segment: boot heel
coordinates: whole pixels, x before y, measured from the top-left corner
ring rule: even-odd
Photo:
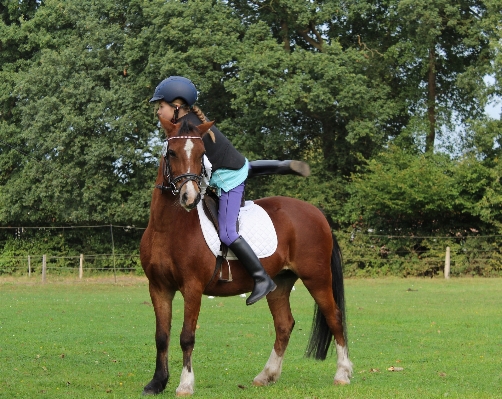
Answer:
[[[273,292],[277,287],[277,286],[269,277],[268,280],[260,283],[255,282],[255,286],[252,293],[251,294],[246,300],[246,305],[251,305],[255,303],[267,295],[271,292]],[[261,287],[265,284],[269,285],[266,287]]]
[[[264,269],[260,261],[252,249],[242,236],[238,236],[240,237],[228,246],[237,257],[243,266],[253,279],[254,281],[254,287],[251,294],[246,300],[246,304],[250,305],[262,298],[272,291],[276,289],[276,285]]]

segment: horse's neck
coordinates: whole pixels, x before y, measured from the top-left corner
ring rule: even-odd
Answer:
[[[182,223],[187,223],[190,218],[197,217],[197,211],[188,212],[179,205],[179,197],[172,194],[170,190],[162,192],[162,190],[155,188],[152,197],[149,226],[158,231],[162,231],[171,228],[176,225]],[[156,182],[156,185],[161,186],[164,181],[161,169],[160,167]]]

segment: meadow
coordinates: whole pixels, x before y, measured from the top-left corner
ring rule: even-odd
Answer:
[[[265,300],[246,308],[244,297],[203,298],[194,353],[194,367],[196,382],[195,398],[293,398],[310,399],[333,398],[353,399],[412,398],[502,398],[502,278],[410,279],[349,279],[345,281],[350,355],[354,365],[354,376],[349,386],[332,386],[337,358],[334,353],[324,362],[304,358],[313,312],[313,301],[302,284],[298,282],[291,296],[292,308],[296,323],[286,355],[281,379],[270,387],[253,387],[252,380],[261,370],[269,356],[274,340],[273,324]],[[117,281],[100,278],[79,281],[71,279],[52,280],[45,284],[25,278],[0,278],[0,398],[139,398],[144,386],[152,378],[155,361],[154,328],[155,321],[145,278],[119,277]],[[179,342],[183,311],[183,299],[178,292],[174,304],[174,316],[169,360],[171,379],[161,397],[174,397],[181,371],[181,353]]]

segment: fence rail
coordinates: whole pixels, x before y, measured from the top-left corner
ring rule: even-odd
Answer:
[[[64,255],[66,256],[57,255],[53,256],[44,254],[38,255],[18,256],[3,256],[0,258],[3,262],[0,265],[0,275],[26,275],[30,278],[37,276],[41,278],[42,282],[46,282],[48,275],[67,275],[78,274],[78,278],[80,279],[95,272],[112,272],[116,278],[117,273],[137,273],[140,268],[139,263],[139,254],[120,254]]]
[[[99,225],[93,226],[39,227],[0,227],[0,275],[16,275],[41,276],[45,269],[45,278],[56,275],[75,274],[78,278],[100,272],[127,273],[142,273],[138,251],[140,240],[144,229],[132,226]],[[450,236],[400,236],[370,234],[359,231],[339,231],[334,232],[341,247],[344,261],[344,274],[349,277],[375,277],[388,275],[401,276],[458,276],[463,275],[502,276],[502,235],[461,235],[457,234]],[[44,268],[43,255],[46,256]],[[449,257],[446,248],[450,248]]]
[[[0,275],[26,276],[42,276],[44,281],[50,276],[76,274],[78,278],[98,272],[113,272],[114,276],[118,273],[142,272],[139,260],[138,247],[145,228],[132,226],[109,225],[75,226],[46,226],[0,227]]]
[[[456,276],[467,275],[490,276],[502,276],[502,235],[493,235],[455,234],[451,236],[398,236],[369,234],[358,231],[354,232],[337,234],[345,263],[345,275],[352,276],[374,277],[387,275],[404,276]]]

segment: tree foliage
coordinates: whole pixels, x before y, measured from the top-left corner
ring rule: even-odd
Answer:
[[[11,116],[3,119],[2,141],[13,144],[2,148],[10,154],[11,163],[2,168],[2,177],[7,183],[1,189],[3,206],[0,210],[0,220],[22,223],[65,223],[107,221],[122,221],[139,222],[147,216],[144,205],[148,203],[147,192],[154,174],[150,170],[157,163],[151,160],[150,140],[152,123],[146,123],[141,109],[133,99],[134,86],[126,84],[127,76],[122,51],[126,36],[123,26],[127,24],[126,2],[64,2],[48,0],[41,6],[32,19],[21,21],[18,29],[26,49],[33,52],[32,58],[15,72],[14,83],[9,99],[14,105]]]
[[[299,197],[322,207],[337,227],[360,225],[392,231],[396,229],[437,231],[500,228],[499,171],[500,120],[491,120],[484,115],[485,103],[501,93],[501,6],[497,0],[420,1],[396,0],[321,1],[277,0],[186,1],[86,0],[0,1],[0,222],[5,225],[39,225],[87,223],[146,224],[161,137],[149,99],[156,85],[169,74],[189,77],[200,90],[198,104],[248,158],[307,159],[316,173],[306,180],[282,177],[262,178],[248,182],[248,196],[279,194]],[[451,145],[449,155],[437,147],[437,137],[454,130],[463,148]],[[494,83],[483,83],[488,74]]]
[[[347,221],[357,221],[353,226],[369,226],[382,234],[399,235],[428,234],[434,233],[441,234],[473,233],[482,228],[484,233],[491,233],[490,224],[484,224],[481,215],[481,210],[489,192],[487,188],[493,185],[497,178],[490,167],[476,160],[474,156],[468,155],[460,159],[452,159],[448,154],[436,153],[415,154],[391,145],[389,148],[370,161],[365,169],[354,176],[350,190],[352,194],[345,207]]]

